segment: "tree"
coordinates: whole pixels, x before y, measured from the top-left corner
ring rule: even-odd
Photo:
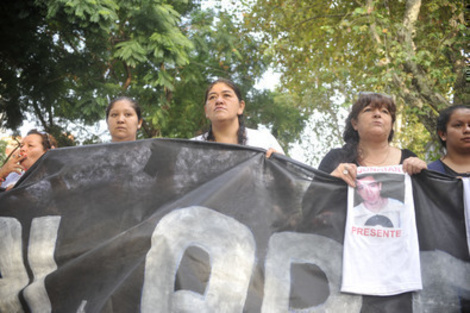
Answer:
[[[138,100],[143,108],[144,116],[143,132],[139,137],[192,137],[197,130],[201,131],[207,123],[204,117],[202,108],[205,88],[216,77],[230,78],[241,86],[249,101],[247,125],[253,127],[265,124],[281,137],[283,146],[288,147],[288,141],[298,136],[301,126],[285,133],[286,120],[297,114],[301,119],[301,115],[295,107],[276,102],[272,94],[264,92],[262,98],[253,86],[266,69],[267,63],[257,52],[261,43],[254,35],[242,31],[244,26],[236,21],[234,16],[222,10],[200,10],[200,2],[179,0],[170,1],[150,0],[131,1],[119,0],[99,0],[91,2],[60,0],[32,0],[20,3],[9,0],[0,4],[3,14],[0,26],[0,33],[9,43],[0,47],[0,112],[4,118],[0,122],[9,129],[16,129],[24,118],[25,112],[31,111],[44,129],[65,140],[71,131],[71,123],[82,125],[91,125],[104,118],[104,111],[109,100],[121,94],[126,94]],[[273,114],[262,116],[257,112],[264,110],[263,104],[269,105]],[[96,142],[99,138],[85,138],[84,143]]]
[[[8,144],[9,143],[3,140],[0,140],[0,165],[3,165],[5,162],[8,156],[6,154],[6,149]]]
[[[3,115],[2,125],[12,129],[17,128],[23,119],[25,111],[32,111],[45,130],[52,132],[63,130],[63,125],[67,120],[89,125],[103,118],[105,107],[110,98],[123,93],[138,95],[145,87],[156,92],[155,100],[172,83],[168,81],[166,69],[188,64],[188,52],[192,47],[191,43],[182,33],[178,26],[180,15],[167,1],[144,0],[140,1],[114,1],[110,0],[82,1],[49,0],[16,2],[10,0],[1,3],[1,19],[0,32],[6,43],[0,50],[1,99],[0,110]],[[185,1],[173,1],[184,11],[192,6]],[[155,114],[160,104],[156,103],[156,109],[147,114]]]
[[[165,135],[187,138],[195,135],[194,130],[202,131],[207,128],[207,121],[204,116],[203,106],[204,94],[208,85],[218,77],[229,78],[239,85],[247,103],[246,110],[246,126],[254,128],[263,125],[269,128],[278,139],[284,149],[288,151],[289,144],[298,138],[305,124],[306,115],[301,112],[295,103],[283,101],[277,94],[267,90],[257,90],[254,85],[266,70],[268,63],[263,56],[258,53],[262,42],[251,34],[244,30],[243,24],[238,23],[236,17],[225,11],[196,11],[191,15],[190,22],[185,28],[187,37],[193,42],[194,49],[190,54],[190,63],[177,71],[171,107],[166,118],[168,124]]]
[[[348,1],[323,1],[257,0],[250,8],[250,12],[247,16],[250,31],[258,32],[266,44],[262,52],[270,56],[272,62],[282,73],[282,87],[308,102],[307,106],[325,115],[325,120],[329,121],[341,108],[349,107],[360,91],[375,91],[394,95],[400,112],[398,139],[402,143],[424,156],[425,143],[429,142],[435,131],[435,117],[439,110],[453,103],[470,103],[470,84],[465,81],[465,60],[468,56],[468,30],[464,15],[464,2],[455,0],[434,0],[423,2],[419,0],[393,1]]]

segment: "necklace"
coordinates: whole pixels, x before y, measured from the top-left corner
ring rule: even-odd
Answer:
[[[390,153],[390,146],[388,146],[387,152],[384,159],[380,162],[376,163],[377,162],[366,161],[366,159],[361,157],[361,162],[359,162],[361,165],[366,166],[372,165],[377,166],[384,164],[388,158]],[[362,148],[359,152],[359,155],[362,155]]]

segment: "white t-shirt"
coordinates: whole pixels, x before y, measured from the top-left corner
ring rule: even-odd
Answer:
[[[403,208],[403,204],[402,202],[392,198],[387,198],[387,204],[380,212],[376,213],[371,211],[366,208],[363,202],[361,203],[353,209],[354,221],[355,226],[372,226],[381,225],[384,227],[401,227],[400,216],[400,212]]]
[[[1,186],[2,188],[13,187],[16,183],[21,177],[22,175],[19,174],[15,172],[12,172],[6,177],[4,182],[2,182]]]
[[[466,229],[467,237],[467,245],[470,252],[470,177],[463,177],[462,179],[463,183],[464,197],[464,213]]]
[[[378,213],[374,213],[368,210],[361,204],[353,208],[353,200],[354,190],[350,186],[348,193],[348,207],[343,252],[343,273],[341,291],[356,294],[382,296],[393,295],[422,289],[418,241],[415,217],[411,180],[409,176],[405,175],[404,187],[405,195],[404,203],[389,198],[388,206]]]
[[[246,146],[258,147],[267,150],[271,148],[275,149],[278,153],[285,154],[282,148],[278,142],[272,134],[268,132],[256,130],[255,129],[245,128],[247,141],[246,142]],[[191,140],[205,141],[205,137],[207,133],[193,138]]]

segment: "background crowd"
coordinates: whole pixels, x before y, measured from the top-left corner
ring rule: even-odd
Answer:
[[[394,126],[397,108],[392,97],[381,93],[362,92],[354,103],[346,120],[343,136],[344,144],[341,148],[334,148],[327,153],[319,165],[320,170],[342,179],[350,186],[356,187],[357,167],[402,165],[405,172],[411,175],[417,174],[426,169],[435,171],[454,177],[470,177],[470,106],[460,105],[448,107],[439,114],[436,131],[445,152],[442,157],[428,165],[408,149],[400,149],[391,145],[394,134]],[[252,146],[266,149],[266,158],[275,153],[285,154],[282,147],[270,133],[244,127],[244,116],[245,102],[238,86],[228,79],[218,79],[208,86],[205,94],[204,105],[205,116],[210,122],[208,131],[193,138],[193,140]],[[57,143],[52,135],[32,129],[22,140],[18,148],[13,151],[0,169],[1,187],[5,190],[11,189],[25,172],[33,166],[36,161],[48,151],[57,147]],[[131,141],[137,140],[137,133],[142,126],[143,121],[141,109],[137,101],[127,96],[121,96],[111,101],[106,109],[106,120],[112,143]]]

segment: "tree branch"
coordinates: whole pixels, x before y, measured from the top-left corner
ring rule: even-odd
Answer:
[[[45,120],[37,103],[37,101],[33,100],[32,103],[35,113],[37,117],[40,121],[44,129],[47,129],[47,124]]]
[[[153,138],[160,134],[158,132],[158,131],[150,126],[149,125],[145,120],[143,120],[142,127],[144,131],[146,134],[147,138]]]
[[[127,75],[127,77],[125,83],[123,85],[123,90],[127,90],[131,83],[132,79],[132,75],[131,70],[127,63],[125,63],[125,67]]]
[[[317,15],[299,22],[293,25],[289,28],[285,28],[286,31],[289,31],[298,27],[303,24],[307,23],[313,20],[315,20],[319,18],[339,18],[341,19],[348,15],[347,13],[341,13],[343,14],[324,15]]]
[[[373,20],[369,27],[373,37],[377,43],[378,44],[381,46],[382,44],[382,42],[379,35],[377,33],[376,29],[376,25],[375,20]],[[374,4],[373,0],[367,0],[367,5],[366,3],[368,15],[369,14],[374,10]]]
[[[430,105],[433,110],[438,111],[441,107],[442,104],[450,105],[446,98],[439,94],[434,92],[429,84],[425,73],[413,59],[415,55],[415,45],[413,39],[415,31],[415,23],[417,20],[421,6],[421,0],[407,0],[403,22],[404,26],[398,34],[398,39],[404,48],[407,56],[403,65],[404,71],[413,75],[413,80],[412,84],[418,94]],[[410,90],[406,89],[401,89],[405,92],[404,99],[408,99],[412,105],[422,108],[423,104],[422,100],[417,101]],[[429,131],[433,133],[434,129]]]

